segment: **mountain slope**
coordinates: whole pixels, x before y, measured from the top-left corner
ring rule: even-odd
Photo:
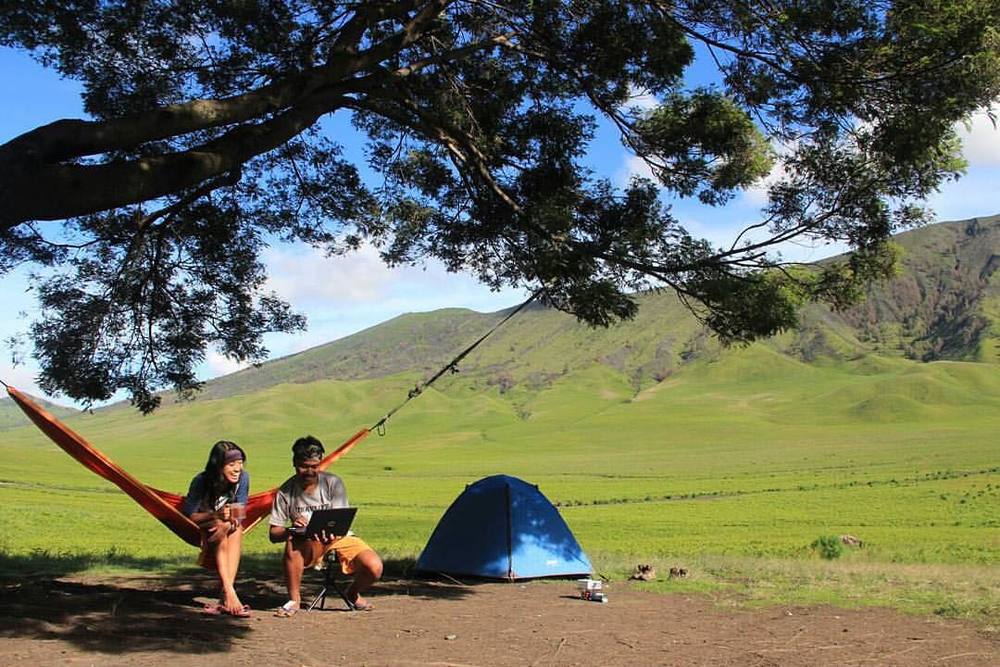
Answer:
[[[802,361],[840,363],[872,352],[924,361],[947,359],[1000,363],[1000,286],[995,275],[1000,261],[1000,216],[939,224],[898,235],[895,240],[904,252],[898,277],[870,288],[867,301],[840,314],[814,304],[803,309],[800,328],[761,344]],[[713,359],[726,352],[670,291],[639,295],[640,311],[634,320],[604,329],[593,329],[558,311],[531,306],[502,327],[461,364],[463,383],[473,389],[495,387],[502,393],[515,388],[534,392],[571,373],[598,364],[621,372],[636,392],[657,384],[694,360]],[[418,314],[407,314],[348,337],[209,382],[202,397],[213,398],[241,394],[282,383],[331,379],[350,380],[385,377],[405,372],[426,377],[498,322],[509,310],[486,314],[460,309],[450,309]]]
[[[503,312],[486,314],[464,309],[443,309],[428,313],[405,314],[346,337],[219,378],[207,383],[199,397],[213,398],[246,393],[287,382],[302,383],[325,379],[353,380],[382,377],[408,371],[432,372],[505,316]]]
[[[604,329],[588,327],[565,313],[538,306],[529,307],[498,330],[461,363],[462,374],[478,384],[495,385],[504,390],[516,384],[538,389],[572,370],[579,370],[598,362],[630,375],[636,388],[660,381],[686,360],[702,355],[712,344],[707,333],[671,293],[640,295],[641,308],[635,320]],[[203,397],[214,398],[249,392],[284,382],[305,382],[321,379],[368,379],[403,373],[432,374],[502,319],[509,311],[484,314],[466,310],[451,309],[419,314],[406,314],[346,338],[213,380],[206,385]]]
[[[870,291],[866,302],[845,314],[844,320],[858,331],[860,339],[873,349],[885,353],[900,353],[909,358],[926,361],[945,359],[1000,363],[1000,283],[996,277],[1000,264],[1000,215],[960,222],[934,225],[897,236],[896,241],[905,251],[902,274],[884,286]]]
[[[0,399],[0,431],[22,426],[29,422],[20,409],[9,396],[3,395]],[[79,410],[58,405],[37,397],[31,396],[32,400],[57,417],[64,418],[79,414]]]

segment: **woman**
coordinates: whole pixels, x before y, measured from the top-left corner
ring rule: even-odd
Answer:
[[[249,474],[244,468],[246,457],[245,452],[233,442],[219,441],[212,446],[204,471],[195,476],[185,497],[182,512],[201,528],[202,551],[199,557],[199,565],[217,570],[220,582],[220,604],[206,606],[206,611],[212,613],[226,613],[236,616],[250,616],[250,608],[241,602],[235,590],[234,585],[241,555],[243,529],[241,522],[249,493]]]

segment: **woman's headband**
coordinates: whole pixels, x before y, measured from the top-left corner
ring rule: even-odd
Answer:
[[[227,464],[237,460],[245,460],[245,456],[241,450],[234,448],[226,451],[224,455],[224,464]]]

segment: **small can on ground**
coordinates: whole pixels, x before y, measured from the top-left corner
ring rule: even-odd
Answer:
[[[599,602],[606,602],[606,597],[604,596],[602,582],[603,581],[588,578],[577,580],[581,599]]]

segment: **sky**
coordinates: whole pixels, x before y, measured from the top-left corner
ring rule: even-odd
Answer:
[[[267,335],[265,342],[273,359],[341,338],[407,312],[424,312],[447,307],[461,307],[488,313],[518,304],[528,296],[524,291],[506,290],[495,294],[466,274],[449,274],[438,264],[390,269],[381,264],[376,251],[369,247],[346,257],[329,258],[305,245],[271,247],[264,256],[270,275],[269,286],[308,318],[308,331],[298,334]],[[77,85],[38,65],[22,52],[0,47],[0,87],[5,101],[0,120],[0,145],[29,130],[61,118],[84,118]],[[1000,213],[1000,134],[983,112],[959,130],[969,168],[966,177],[949,184],[928,202],[938,220],[957,220]],[[45,396],[34,381],[39,368],[25,345],[9,345],[6,339],[24,333],[37,311],[31,291],[30,268],[21,268],[0,277],[0,379],[34,395]],[[723,208],[710,208],[691,201],[671,201],[672,212],[692,234],[722,245],[755,220],[766,196],[766,183],[747,191]],[[635,174],[649,174],[646,165],[625,150],[611,127],[601,124],[585,164],[596,173],[622,186]],[[212,349],[199,372],[204,380],[236,371],[241,367]],[[817,260],[837,253],[840,248],[792,246],[781,250],[786,257],[800,261]],[[361,144],[345,144],[346,156],[361,155]],[[64,397],[48,397],[62,404],[71,403]]]

